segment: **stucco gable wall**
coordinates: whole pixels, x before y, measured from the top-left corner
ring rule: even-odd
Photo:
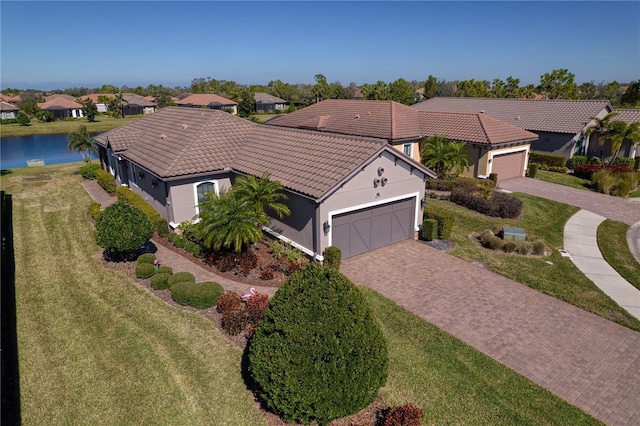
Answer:
[[[176,225],[184,221],[194,219],[197,213],[196,206],[197,202],[195,190],[195,185],[202,182],[214,181],[218,181],[218,189],[222,191],[231,187],[231,173],[215,174],[207,176],[195,178],[186,178],[182,180],[167,182],[168,190],[168,221]]]

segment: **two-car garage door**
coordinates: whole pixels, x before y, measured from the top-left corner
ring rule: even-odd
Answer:
[[[522,176],[525,162],[526,151],[522,150],[516,152],[498,155],[494,155],[492,159],[492,172],[497,174],[499,180]]]
[[[332,245],[341,249],[343,259],[353,256],[403,240],[413,238],[414,224],[415,198],[410,198],[337,215],[332,217]]]

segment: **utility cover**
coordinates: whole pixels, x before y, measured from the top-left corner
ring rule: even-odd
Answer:
[[[503,240],[508,241],[526,241],[526,234],[523,228],[509,227],[503,227]]]

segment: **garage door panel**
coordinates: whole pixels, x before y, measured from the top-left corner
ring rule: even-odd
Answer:
[[[339,215],[332,217],[332,244],[340,248],[344,259],[353,256],[402,240],[412,238],[413,232],[415,199],[411,198]]]
[[[521,176],[524,168],[525,155],[526,151],[519,151],[517,152],[499,155],[495,155],[492,160],[493,164],[492,168],[492,172],[497,173],[499,181],[500,180]]]

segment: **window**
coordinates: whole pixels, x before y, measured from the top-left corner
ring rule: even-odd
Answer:
[[[132,163],[128,163],[130,164],[129,172],[130,176],[130,183],[135,184],[133,185],[138,186],[137,177],[137,170],[136,166]]]
[[[413,151],[413,144],[411,143],[404,143],[402,149],[404,154],[410,157],[412,157]]]
[[[218,181],[206,181],[194,184],[195,210],[196,216],[200,215],[199,214],[199,204],[203,202],[207,199],[207,194],[213,193],[219,195],[218,185]]]

